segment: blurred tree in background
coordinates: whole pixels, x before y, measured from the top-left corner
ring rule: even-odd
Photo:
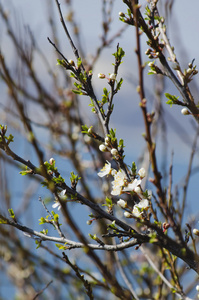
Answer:
[[[195,207],[197,198],[197,182],[188,195],[188,186],[198,170],[198,165],[194,161],[197,151],[199,112],[198,103],[194,99],[198,87],[192,78],[198,73],[194,59],[181,65],[167,33],[174,1],[145,1],[125,0],[121,1],[123,9],[115,15],[115,1],[100,1],[101,11],[92,11],[92,19],[101,14],[102,22],[98,28],[77,9],[73,10],[72,1],[46,1],[46,23],[48,22],[48,43],[37,38],[29,26],[22,26],[13,8],[9,10],[2,0],[0,4],[0,20],[7,37],[2,38],[0,57],[0,83],[1,93],[0,106],[0,251],[0,299],[191,299],[197,297],[199,266],[197,247],[199,232],[197,228],[197,211],[193,208],[194,216],[189,215],[190,207]],[[182,154],[185,142],[188,150],[182,171],[178,171],[181,181],[176,179],[175,151],[167,156],[169,144],[173,150],[178,142],[173,132],[182,138],[183,143],[178,146],[177,156]],[[80,15],[98,37],[98,29],[102,32],[92,53],[93,46],[87,50],[85,40],[86,32],[82,32],[77,15]],[[124,60],[128,62],[122,79],[120,72]],[[129,44],[127,50],[122,44],[127,35]],[[172,127],[171,136],[168,132],[168,124]],[[110,54],[105,62],[103,53]],[[191,125],[186,121],[191,118]],[[112,56],[107,50],[114,52]],[[184,121],[187,131],[182,125]]]

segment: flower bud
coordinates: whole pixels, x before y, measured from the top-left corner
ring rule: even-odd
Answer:
[[[163,232],[165,232],[170,226],[170,224],[165,222],[162,224],[163,228]]]
[[[88,130],[88,133],[91,134],[93,133],[92,129],[92,125]]]
[[[187,108],[183,108],[181,111],[182,114],[185,115],[189,115],[190,113],[188,109]]]
[[[105,139],[105,145],[108,146],[110,145],[110,139],[111,138],[107,137]]]
[[[191,67],[190,69],[189,67],[186,71],[187,75],[191,75],[192,71]]]
[[[150,200],[151,200],[152,196],[152,191],[150,190],[148,190],[148,195],[147,199]]]
[[[138,172],[138,176],[139,174],[140,178],[144,178],[146,175],[146,170],[143,168],[141,168]]]
[[[135,187],[134,191],[135,193],[140,194],[141,193],[141,189],[138,185],[137,187]]]
[[[112,80],[116,80],[116,74],[112,73],[111,75],[110,73],[110,79]]]
[[[112,150],[111,148],[111,153],[113,156],[117,156],[118,154],[118,150],[114,148]]]
[[[103,144],[102,143],[99,147],[99,150],[103,152],[106,152],[107,150],[106,146]]]
[[[126,211],[125,210],[124,215],[126,218],[132,218],[132,214]]]
[[[55,159],[54,158],[50,158],[49,163],[52,165],[55,161]]]
[[[119,16],[121,17],[125,17],[125,14],[123,12],[119,12]]]
[[[69,60],[69,64],[73,66],[75,66],[75,64],[73,60]]]
[[[149,55],[151,53],[151,49],[149,47],[145,52],[146,55]]]
[[[150,67],[154,67],[155,66],[153,62],[149,62],[148,65]]]
[[[199,236],[199,230],[195,228],[193,230],[193,234]]]
[[[127,206],[127,202],[122,199],[120,199],[117,201],[117,205],[121,207],[122,208],[126,208]]]
[[[105,74],[99,73],[98,76],[98,78],[103,79],[106,77]]]

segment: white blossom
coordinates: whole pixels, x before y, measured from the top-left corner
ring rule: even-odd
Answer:
[[[70,58],[69,63],[70,65],[75,66],[75,64],[73,60],[71,59]]]
[[[147,199],[150,200],[151,200],[152,195],[152,191],[150,190],[146,191],[148,192],[148,195]]]
[[[116,175],[117,171],[118,170],[112,169],[111,171],[111,175],[114,177]]]
[[[62,200],[64,199],[66,192],[66,188],[64,191],[63,189],[59,195]]]
[[[111,167],[111,163],[107,161],[107,164],[106,162],[103,168],[102,168],[98,174],[99,177],[103,177],[107,175],[111,174],[112,168]]]
[[[116,80],[116,74],[112,73],[111,75],[110,73],[110,79],[112,80]]]
[[[189,115],[190,113],[188,109],[187,108],[183,108],[181,111],[182,114],[185,115]]]
[[[127,206],[127,202],[122,199],[120,199],[117,201],[117,205],[121,207],[122,208],[126,208]]]
[[[199,291],[199,285],[197,285],[196,288],[197,291]]]
[[[149,62],[148,65],[150,67],[154,67],[154,62]]]
[[[126,178],[124,171],[120,170],[119,171],[115,173],[114,177],[114,181],[112,183],[113,188],[111,192],[112,195],[120,195],[122,191],[122,188],[125,182]]]
[[[125,14],[123,12],[119,12],[119,16],[121,17],[125,17]]]
[[[111,153],[113,156],[117,156],[118,154],[118,150],[114,148],[111,149]]]
[[[141,183],[141,180],[135,179],[134,178],[133,182],[129,183],[126,187],[124,187],[123,191],[134,191],[136,187],[137,188]]]
[[[108,146],[109,146],[110,142],[110,138],[108,137],[106,137],[105,140],[105,145]]]
[[[57,200],[52,206],[53,208],[57,208],[59,211],[61,208],[61,206],[59,202]]]
[[[148,210],[149,206],[149,201],[146,199],[142,199],[144,200],[141,200],[138,204],[134,205],[133,210],[132,212],[134,216],[139,217],[140,217],[143,212],[144,211]]]
[[[132,214],[126,211],[125,210],[124,215],[126,218],[132,218]]]
[[[199,230],[195,228],[193,230],[193,234],[199,236]]]
[[[54,158],[50,158],[49,163],[52,165],[54,163],[55,159]]]
[[[106,77],[105,74],[99,73],[98,76],[98,78],[103,79]]]
[[[62,200],[66,200],[66,196],[67,198],[66,194],[66,190],[67,189],[63,190],[59,193],[59,198]],[[56,200],[54,204],[52,206],[53,208],[57,208],[59,211],[61,209],[61,205],[60,205],[59,201]]]
[[[141,193],[141,189],[140,186],[137,186],[134,190],[135,193],[140,194]]]
[[[143,168],[141,168],[138,172],[138,176],[139,174],[140,178],[144,178],[146,175],[146,170]]]
[[[99,150],[102,152],[108,151],[107,150],[107,149],[105,145],[104,144],[100,144],[99,146]]]
[[[146,210],[144,211],[148,210],[149,206],[149,201],[146,199],[142,199],[144,200],[141,200],[138,204],[134,205],[133,212],[134,215],[138,217],[141,215],[143,210]]]

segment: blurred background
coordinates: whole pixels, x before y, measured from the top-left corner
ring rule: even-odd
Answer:
[[[93,197],[104,197],[100,190],[102,183],[97,180],[96,172],[91,168],[92,154],[86,145],[82,146],[82,142],[72,145],[71,138],[75,141],[81,136],[80,129],[73,122],[71,127],[64,123],[64,117],[58,117],[56,112],[43,110],[54,102],[46,100],[52,96],[60,106],[74,100],[70,93],[70,80],[57,63],[58,54],[46,38],[49,37],[59,48],[68,59],[75,59],[60,22],[57,8],[54,1],[38,0],[32,1],[18,0],[12,1],[0,0],[1,15],[0,20],[0,50],[11,73],[26,90],[27,94],[21,93],[20,97],[28,117],[31,121],[35,135],[44,154],[44,160],[47,161],[54,156],[59,171],[69,184],[70,171],[76,172],[75,163],[70,160],[72,151],[76,150],[78,154],[77,162],[82,161],[88,180],[91,185],[90,192]],[[93,76],[93,84],[97,97],[102,98],[104,86],[108,87],[106,80],[100,80],[97,75],[102,72],[108,77],[113,71],[114,58],[111,54],[116,51],[117,43],[124,49],[126,55],[119,70],[119,74],[124,80],[121,90],[115,97],[114,108],[110,124],[112,128],[116,128],[116,134],[118,138],[123,138],[125,146],[125,161],[129,166],[134,160],[139,167],[147,167],[146,146],[142,134],[144,130],[142,115],[139,106],[139,97],[136,91],[138,81],[137,62],[135,52],[135,39],[134,28],[126,27],[119,19],[119,12],[126,12],[126,7],[122,1],[78,0],[71,1],[60,1],[62,10],[70,32],[81,55],[86,62],[87,66],[92,66]],[[178,96],[178,92],[167,79],[147,75],[149,68],[146,64],[145,73],[145,88],[149,111],[155,110],[158,116],[157,124],[154,128],[154,138],[157,144],[157,154],[159,167],[163,174],[163,185],[168,185],[169,166],[173,157],[173,193],[179,201],[182,195],[197,125],[191,116],[185,116],[181,114],[181,108],[177,106],[170,107],[166,102],[165,92]],[[37,220],[47,214],[37,198],[41,197],[48,203],[50,211],[54,200],[47,189],[43,188],[38,180],[19,175],[19,168],[2,154],[0,154],[1,181],[0,186],[0,211],[7,215],[7,208],[13,208],[19,220],[24,224],[38,231],[42,229]],[[159,8],[161,15],[166,18],[167,30],[171,45],[175,47],[175,52],[182,68],[188,68],[188,64],[194,59],[194,64],[198,65],[199,59],[198,45],[199,41],[197,30],[199,26],[199,20],[198,16],[199,4],[197,0],[188,1],[182,0],[165,1],[159,1]],[[0,124],[8,124],[8,132],[14,134],[14,142],[10,147],[15,153],[37,165],[38,158],[27,140],[27,133],[24,128],[5,82],[2,78],[0,84]],[[5,251],[9,245],[0,245],[1,256],[0,263],[1,270],[0,277],[0,299],[22,299],[19,292],[25,282],[33,271],[27,268],[27,276],[18,272],[15,263],[11,261],[16,259],[14,245],[10,245],[10,249],[5,259]],[[195,221],[197,226],[199,203],[197,196],[198,174],[198,146],[192,168],[191,180],[188,188],[186,210],[183,223]],[[59,266],[59,261],[47,255],[45,250],[40,248],[35,251],[36,247],[34,241],[26,237],[21,232],[13,233],[13,240],[23,245],[32,252],[30,258],[32,265],[37,265],[38,260],[44,256],[49,264],[48,268]],[[45,91],[42,109],[38,104],[38,87],[35,81],[29,78],[31,69],[23,66],[24,62],[18,51],[19,45],[26,49],[30,59],[32,68]],[[97,120],[88,106],[90,100],[82,96],[78,100],[79,110],[89,126],[93,125],[97,132],[101,130]],[[71,212],[86,234],[93,230],[85,223],[88,219],[89,210],[76,205],[72,205]],[[196,103],[198,102],[198,75],[190,84]],[[142,41],[143,63],[148,63],[148,57],[143,53],[147,50],[146,39],[143,34]],[[76,249],[73,253],[75,259],[82,256]],[[67,137],[58,132],[62,125],[63,131],[67,132]],[[46,282],[54,275],[45,273]],[[60,300],[65,291],[60,285]],[[86,184],[79,187],[80,191],[84,193]],[[140,1],[143,11],[147,1]],[[103,24],[108,24],[108,29],[106,34]],[[43,276],[42,270],[38,270],[37,276]],[[147,188],[152,189],[151,185],[146,181]],[[98,162],[98,171],[103,162]],[[13,32],[18,44],[10,33]],[[104,38],[108,46],[103,46]],[[68,234],[75,238],[69,230]],[[2,234],[2,242],[6,236]],[[21,253],[21,261],[25,254]],[[70,139],[71,147],[67,146]],[[51,122],[52,128],[48,127]]]

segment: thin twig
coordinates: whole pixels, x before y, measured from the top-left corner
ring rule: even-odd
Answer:
[[[115,257],[118,268],[123,279],[126,285],[135,299],[138,300],[139,300],[139,299],[137,295],[132,286],[132,285],[129,280],[121,264],[121,262],[119,258],[119,256],[117,252],[115,252]]]
[[[79,55],[77,48],[76,48],[72,39],[66,26],[62,13],[60,6],[60,4],[58,0],[55,0],[55,1],[57,5],[60,17],[60,20],[61,22],[67,37],[70,43],[72,49],[76,58],[78,59],[80,58]],[[82,64],[81,66],[83,71],[85,70]]]
[[[183,198],[181,212],[180,218],[180,222],[181,224],[182,220],[185,209],[187,194],[188,185],[190,180],[192,166],[194,157],[196,150],[197,142],[199,134],[199,126],[198,128],[195,137],[195,138],[193,142],[192,149],[190,157],[189,162],[187,173],[184,184],[183,189]]]
[[[66,263],[74,270],[77,277],[78,278],[81,280],[86,290],[87,296],[88,294],[89,299],[93,300],[94,299],[92,291],[92,287],[90,283],[86,280],[84,279],[84,275],[81,275],[80,272],[79,267],[78,269],[77,265],[72,264],[69,259],[67,255],[63,252],[62,251],[63,258]]]
[[[44,208],[50,217],[51,219],[52,224],[53,224],[61,238],[65,238],[65,236],[62,231],[60,227],[60,226],[59,222],[55,222],[53,216],[48,209],[45,204],[41,197],[39,197],[39,200],[42,204]]]
[[[149,256],[145,251],[143,247],[142,246],[139,248],[141,251],[145,256],[147,260],[152,267],[155,271],[160,277],[163,281],[171,290],[175,290],[175,295],[179,298],[185,300],[194,300],[190,298],[185,296],[186,295],[182,295],[178,293],[176,288],[173,286],[171,284],[166,278],[158,269],[152,260]]]
[[[52,279],[45,287],[34,296],[33,300],[37,299],[37,297],[41,295],[45,290],[46,289],[47,289],[50,284],[54,282],[53,281]]]

